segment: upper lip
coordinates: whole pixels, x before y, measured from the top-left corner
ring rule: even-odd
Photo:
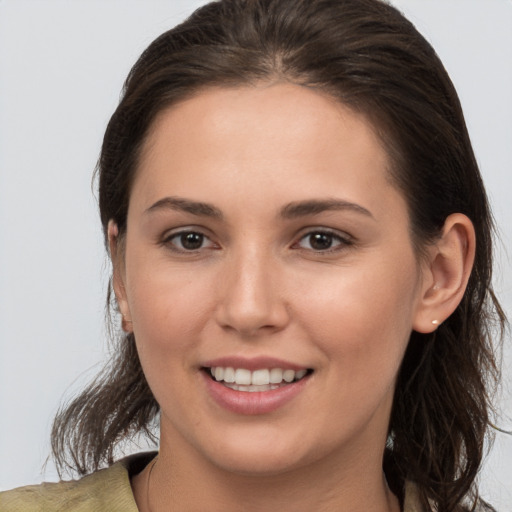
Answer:
[[[209,368],[214,367],[230,367],[236,369],[246,369],[252,371],[263,369],[268,369],[279,368],[284,370],[289,369],[296,371],[308,369],[309,367],[272,357],[266,356],[261,356],[248,358],[237,356],[226,356],[206,361],[200,365],[203,367]]]

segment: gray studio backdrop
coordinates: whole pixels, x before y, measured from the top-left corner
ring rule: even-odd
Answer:
[[[159,34],[176,23],[205,1],[181,0],[106,0],[0,0],[0,461],[0,489],[56,478],[51,462],[43,476],[40,469],[49,452],[48,436],[51,420],[65,391],[68,396],[92,376],[105,354],[104,299],[108,275],[91,178],[106,123],[116,105],[125,75],[139,54]],[[505,249],[512,246],[512,2],[508,0],[394,0],[438,50],[459,91],[472,138],[501,231],[503,246],[497,255],[501,266],[495,283],[509,316],[512,312],[512,269]],[[512,510],[512,436],[499,435],[482,476],[484,495],[503,511]],[[504,414],[501,426],[512,430],[512,354],[509,350],[504,366],[506,384],[501,403]]]

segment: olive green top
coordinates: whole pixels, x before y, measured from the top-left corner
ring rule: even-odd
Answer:
[[[113,512],[139,512],[131,489],[130,476],[138,473],[154,457],[155,453],[145,453],[131,456],[121,460],[108,468],[97,471],[78,480],[65,481],[26,486],[0,493],[0,512],[100,512],[104,511]]]
[[[116,463],[109,468],[97,471],[78,480],[66,481],[27,486],[0,493],[0,512],[139,512],[130,486],[130,477],[140,472],[156,454],[152,452],[130,456]],[[411,484],[406,484],[403,512],[423,512],[419,505],[415,487]]]

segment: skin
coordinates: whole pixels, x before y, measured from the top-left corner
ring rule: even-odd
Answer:
[[[389,180],[390,160],[367,120],[321,93],[290,84],[260,85],[253,87],[208,89],[160,114],[148,136],[131,193],[125,238],[120,250],[115,223],[108,226],[114,263],[114,285],[126,330],[134,332],[144,373],[161,409],[161,448],[149,481],[147,469],[133,479],[134,494],[140,510],[187,510],[239,510],[242,502],[244,510],[398,511],[398,501],[385,484],[382,462],[396,377],[412,329],[428,333],[436,328],[432,320],[444,321],[460,301],[472,263],[474,240],[471,223],[462,215],[451,216],[439,241],[420,262],[413,249],[406,201]],[[219,406],[208,394],[200,367],[204,361],[226,356],[257,357],[264,354],[315,370],[300,393],[282,407],[270,413],[250,416],[233,413]],[[353,206],[283,216],[283,209],[293,203],[311,201],[344,201]],[[193,213],[155,204],[169,197],[210,204],[222,217]],[[177,233],[185,231],[205,235],[198,250],[185,250]],[[318,249],[311,234],[325,232],[328,249]]]

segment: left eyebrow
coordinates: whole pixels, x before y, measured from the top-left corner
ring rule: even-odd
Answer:
[[[316,200],[311,200],[299,201],[290,203],[281,209],[280,216],[286,219],[293,219],[305,216],[314,215],[329,211],[351,211],[371,218],[375,220],[371,212],[367,209],[355,203],[337,199],[326,199]]]

